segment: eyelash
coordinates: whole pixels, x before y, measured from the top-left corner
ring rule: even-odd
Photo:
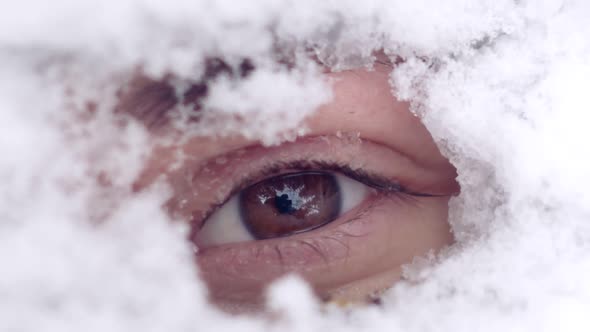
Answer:
[[[352,179],[364,184],[389,198],[401,199],[412,202],[412,198],[421,197],[440,197],[441,195],[412,191],[399,183],[390,179],[366,172],[360,169],[354,169],[346,165],[321,161],[297,160],[299,161],[281,162],[273,164],[247,177],[235,186],[223,200],[210,205],[202,217],[197,220],[192,220],[193,227],[197,230],[202,227],[213,213],[235,195],[246,188],[266,179],[285,173],[285,170],[300,171],[330,171],[340,173]]]

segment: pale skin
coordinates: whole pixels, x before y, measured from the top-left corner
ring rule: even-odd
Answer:
[[[449,199],[459,191],[455,168],[442,156],[430,135],[419,119],[412,114],[407,103],[396,101],[388,82],[391,66],[377,64],[374,70],[358,69],[324,75],[333,88],[333,100],[317,109],[303,124],[308,130],[305,136],[278,146],[266,147],[238,136],[194,138],[182,145],[157,150],[138,184],[138,188],[144,187],[163,175],[173,188],[174,196],[166,206],[176,219],[199,224],[194,233],[198,233],[212,204],[224,203],[231,196],[243,188],[234,188],[246,174],[254,174],[267,164],[309,160],[333,163],[393,180],[414,192],[428,195],[387,194],[368,187],[362,200],[335,220],[319,228],[287,236],[261,240],[238,241],[207,246],[199,249],[196,259],[200,274],[209,287],[210,299],[227,311],[242,312],[262,309],[264,301],[264,289],[275,279],[288,273],[295,273],[306,279],[321,299],[332,301],[364,302],[390,287],[402,278],[402,266],[418,256],[437,251],[454,242],[447,220]],[[190,158],[174,170],[168,167],[180,150]],[[297,169],[277,170],[279,174]]]

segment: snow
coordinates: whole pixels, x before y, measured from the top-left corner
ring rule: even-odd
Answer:
[[[399,1],[325,1],[253,0],[245,2],[223,0],[45,1],[26,0],[4,4],[0,26],[0,331],[259,331],[263,329],[287,331],[587,331],[590,326],[587,310],[590,306],[590,208],[589,98],[586,90],[590,83],[590,4],[581,0],[511,1],[507,0]],[[238,129],[245,135],[271,145],[301,134],[298,122],[331,96],[320,79],[321,68],[307,56],[309,50],[334,70],[370,65],[377,49],[405,60],[391,76],[392,89],[400,99],[408,100],[457,169],[462,193],[451,201],[450,221],[458,242],[442,254],[419,259],[406,267],[407,282],[399,284],[384,296],[382,307],[357,308],[347,311],[321,309],[303,282],[290,276],[269,289],[269,308],[280,314],[273,319],[230,316],[205,303],[206,289],[194,269],[191,246],[184,240],[187,231],[159,208],[169,195],[164,185],[138,195],[120,188],[133,182],[147,157],[148,135],[138,123],[116,126],[111,113],[117,88],[139,67],[156,79],[172,73],[178,80],[200,77],[205,57],[220,57],[233,64],[244,58],[256,59],[257,73],[242,82],[221,78],[212,85],[208,107],[232,114],[254,114],[252,122],[197,128],[195,135],[224,135],[224,131]],[[296,60],[289,71],[273,62],[277,45]],[[88,122],[79,120],[89,100],[97,104],[96,117]],[[106,173],[114,187],[103,186],[95,178]]]

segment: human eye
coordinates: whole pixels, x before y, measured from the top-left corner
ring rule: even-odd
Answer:
[[[200,248],[229,243],[277,238],[311,231],[336,221],[363,201],[370,192],[370,187],[341,173],[323,170],[316,170],[292,171],[261,180],[241,190],[233,196],[205,220],[193,239],[196,245]]]

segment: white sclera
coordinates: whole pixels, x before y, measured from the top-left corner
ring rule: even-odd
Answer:
[[[236,194],[208,218],[201,229],[197,234],[195,239],[199,246],[204,247],[239,242],[256,240],[248,231],[241,219],[239,204],[239,194]],[[339,187],[341,198],[341,210],[338,217],[354,208],[364,200],[368,193],[368,187],[365,185],[344,175],[334,174]]]
[[[341,210],[339,216],[345,213],[358,206],[367,196],[369,189],[369,187],[363,184],[344,175],[336,174],[335,176],[337,180],[340,189],[341,195]]]

